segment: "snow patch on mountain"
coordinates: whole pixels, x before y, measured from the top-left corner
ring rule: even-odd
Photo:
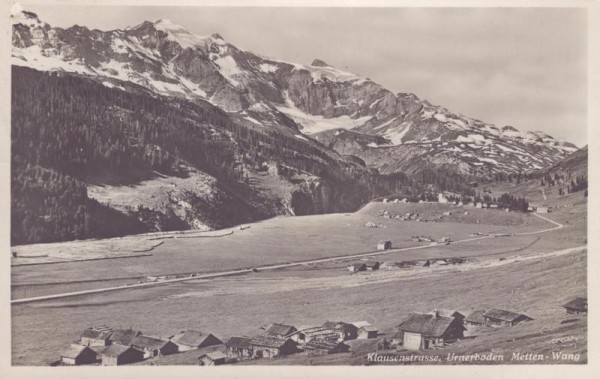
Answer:
[[[391,119],[376,127],[373,129],[376,130],[381,129],[389,125],[393,122],[399,118],[397,117],[395,117]]]
[[[243,73],[238,66],[234,58],[230,55],[223,56],[213,53],[209,55],[212,61],[218,65],[219,71],[223,76],[231,84],[236,87],[240,86],[240,82],[235,78]]]
[[[279,68],[278,66],[272,64],[266,63],[261,63],[259,66],[260,70],[265,73],[272,73],[276,72]]]
[[[251,122],[260,126],[262,126],[262,124],[257,120],[249,116],[246,116],[243,118]]]
[[[371,116],[366,116],[358,118],[352,118],[346,115],[333,118],[326,118],[322,116],[308,114],[296,107],[286,91],[284,91],[285,105],[281,106],[275,106],[278,110],[286,115],[303,127],[301,133],[309,135],[332,129],[352,129],[361,125],[371,119]]]
[[[399,128],[388,129],[382,136],[390,141],[391,144],[395,146],[403,144],[402,140],[407,133],[410,129],[411,123],[401,125]]]
[[[193,34],[183,27],[168,20],[162,19],[154,22],[154,27],[158,30],[165,32],[168,36],[169,40],[176,42],[184,49],[205,46],[210,43],[219,43],[224,41],[220,41],[212,37],[204,37]]]
[[[69,61],[65,61],[63,56],[57,53],[56,55],[44,54],[44,51],[37,45],[33,45],[27,48],[21,48],[13,47],[11,62],[14,65],[29,67],[37,70],[48,71],[63,71],[74,72],[82,74],[95,74],[92,70],[77,60]]]

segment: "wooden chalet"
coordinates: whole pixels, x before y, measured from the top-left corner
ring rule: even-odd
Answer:
[[[142,361],[144,358],[144,353],[130,346],[126,346],[118,344],[114,344],[107,347],[102,351],[101,356],[102,365],[107,366],[114,366],[127,364]]]
[[[485,320],[483,316],[486,312],[486,310],[477,310],[468,315],[464,320],[464,322],[465,326],[469,327],[473,327],[482,326],[485,324]]]
[[[529,321],[534,320],[526,315],[505,310],[496,309],[492,309],[487,311],[483,315],[484,321],[484,325],[489,326],[496,327],[500,327],[513,326],[521,322],[525,321]]]
[[[97,354],[89,346],[74,344],[72,344],[64,350],[61,354],[61,363],[65,365],[76,365],[89,364],[96,363],[97,359]]]
[[[338,334],[340,341],[352,340],[357,338],[358,328],[351,324],[339,321],[327,321],[322,325],[324,329],[327,329],[337,334]]]
[[[210,333],[205,333],[200,331],[194,330],[188,330],[173,337],[171,341],[177,345],[179,351],[186,351],[198,349],[209,346],[219,345],[222,344],[222,341]]]
[[[378,329],[366,321],[358,321],[351,324],[357,327],[357,339],[367,339],[376,338],[378,334]]]
[[[297,352],[297,344],[291,338],[280,338],[262,335],[263,336],[256,336],[251,338],[250,345],[252,348],[252,356],[256,358],[273,358],[281,356],[285,356]]]
[[[396,327],[397,331],[402,332],[402,343],[405,348],[411,350],[418,350],[444,346],[446,343],[453,342],[463,337],[464,329],[461,318],[449,317],[440,316],[438,312],[426,313],[428,314],[414,313],[410,314],[408,318]]]
[[[148,358],[173,354],[178,352],[178,346],[174,343],[170,341],[147,336],[140,335],[132,339],[131,346],[136,349],[143,352],[144,358]]]
[[[109,338],[110,344],[118,344],[126,346],[131,344],[131,341],[136,337],[142,335],[141,331],[130,329],[115,329]]]
[[[228,356],[240,360],[252,358],[252,347],[250,343],[252,339],[245,337],[232,337],[224,343],[225,345]]]
[[[80,337],[80,341],[82,345],[89,346],[107,346],[111,344],[110,338],[113,332],[108,330],[104,331],[98,330],[90,328],[83,331]]]
[[[296,332],[297,330],[295,327],[290,325],[277,323],[272,323],[263,328],[265,332],[265,334],[278,337],[286,337]]]
[[[356,263],[352,264],[347,267],[350,272],[355,272],[366,271],[366,264],[364,263]]]

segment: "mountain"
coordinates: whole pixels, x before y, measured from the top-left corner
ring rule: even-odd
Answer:
[[[240,49],[225,41],[221,35],[198,36],[165,19],[105,32],[76,25],[66,29],[51,26],[29,11],[14,11],[11,16],[13,25],[12,48],[12,234],[13,244],[111,236],[155,230],[220,228],[283,214],[305,214],[352,211],[373,197],[400,191],[416,194],[446,190],[462,193],[473,193],[468,181],[474,177],[484,179],[498,173],[515,173],[549,166],[577,148],[541,133],[523,133],[509,127],[501,128],[452,113],[409,94],[395,94],[367,78],[340,70],[317,58],[308,66],[263,57]]]
[[[194,35],[184,28],[167,20],[148,22],[121,30],[104,31],[92,30],[77,25],[67,29],[53,28],[41,21],[33,13],[23,12],[13,16],[13,65],[26,66],[40,70],[62,70],[105,79],[107,85],[118,85],[119,80],[136,83],[160,94],[207,101],[238,116],[241,122],[264,126],[297,129],[340,153],[359,157],[371,167],[387,173],[420,171],[424,166],[450,166],[461,174],[489,177],[498,172],[515,173],[544,168],[556,162],[577,149],[573,144],[560,142],[543,132],[521,132],[510,126],[499,127],[455,113],[408,93],[394,93],[366,78],[334,68],[322,60],[316,59],[308,66],[262,57],[229,44],[218,34],[203,37]]]
[[[588,145],[574,152],[555,164],[541,171],[542,174],[547,174],[553,176],[557,175],[567,177],[577,177],[588,178]]]

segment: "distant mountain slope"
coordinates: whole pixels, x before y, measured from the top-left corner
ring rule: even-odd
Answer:
[[[122,82],[123,89],[108,86],[91,78],[62,72],[46,73],[14,66],[12,78],[12,243],[42,242],[119,235],[144,231],[192,228],[209,229],[225,227],[281,214],[303,214],[352,211],[374,196],[393,191],[405,184],[397,178],[382,177],[351,157],[344,157],[288,128],[266,130],[251,123],[241,122],[239,115],[226,113],[207,102],[192,103],[186,100],[159,96],[137,85]],[[112,228],[121,216],[130,219],[130,227]],[[97,201],[109,205],[112,212],[103,211]]]
[[[240,122],[257,126],[298,130],[317,139],[336,151],[361,158],[370,166],[386,173],[421,170],[427,167],[451,167],[456,173],[487,177],[500,173],[514,173],[546,168],[577,149],[573,144],[559,142],[543,132],[521,132],[508,126],[502,128],[452,112],[407,93],[394,93],[366,78],[334,68],[321,60],[316,60],[310,65],[300,65],[262,57],[229,44],[219,35],[200,37],[167,20],[147,22],[122,30],[102,31],[76,26],[66,29],[51,27],[29,11],[13,14],[13,65],[26,66],[41,70],[67,71],[102,79],[106,86],[123,87],[119,83],[125,80],[143,86],[158,94],[207,101],[228,112],[236,114]],[[349,129],[357,133],[339,133]]]
[[[578,176],[584,177],[588,178],[588,145],[574,152],[566,157],[562,160],[546,169],[543,171],[552,175],[557,173],[561,174],[565,174],[577,177]]]

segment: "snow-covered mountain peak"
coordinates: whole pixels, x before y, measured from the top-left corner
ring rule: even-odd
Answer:
[[[40,27],[44,27],[46,24],[40,21],[40,20],[36,14],[32,12],[26,11],[19,7],[17,7],[18,3],[11,9],[10,18],[13,25],[20,24],[24,25],[30,28]]]

